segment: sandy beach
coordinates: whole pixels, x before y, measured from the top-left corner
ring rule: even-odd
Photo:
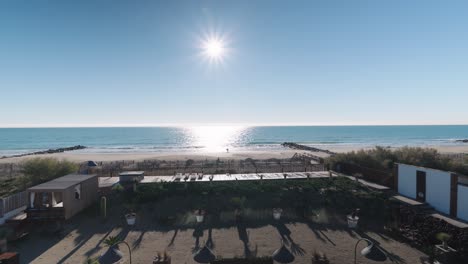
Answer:
[[[154,160],[154,159],[170,161],[175,160],[185,160],[192,159],[194,160],[228,159],[240,160],[249,158],[256,159],[273,159],[271,158],[282,159],[290,158],[296,153],[304,153],[304,151],[286,148],[276,150],[259,150],[241,151],[231,150],[229,153],[225,152],[148,152],[97,153],[84,151],[72,151],[59,153],[35,155],[0,159],[0,163],[17,163],[27,159],[38,157],[50,157],[78,162],[82,162],[90,160],[97,161],[146,160]],[[433,148],[444,154],[468,153],[468,144],[463,145],[446,146],[423,146],[421,147]],[[326,149],[338,153],[342,153],[364,149],[370,149],[373,147],[345,146],[340,145]],[[320,152],[315,152],[312,154],[327,158],[328,154]]]

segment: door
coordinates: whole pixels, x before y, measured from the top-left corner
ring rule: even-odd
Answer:
[[[416,176],[417,176],[416,189],[416,200],[420,201],[421,202],[425,202],[426,200],[426,172],[422,171],[417,171]]]

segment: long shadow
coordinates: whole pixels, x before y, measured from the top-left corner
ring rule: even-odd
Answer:
[[[274,226],[276,227],[279,233],[285,244],[286,245],[290,245],[291,252],[295,255],[299,255],[303,256],[304,255],[306,251],[300,246],[300,244],[294,242],[293,238],[291,236],[291,232],[284,223],[278,221]]]
[[[177,237],[179,230],[180,229],[176,229],[174,232],[174,233],[167,247],[170,248],[172,247],[175,241],[176,236]]]
[[[336,246],[336,244],[321,230],[324,229],[326,230],[327,229],[323,227],[320,225],[312,223],[314,222],[308,221],[306,223],[309,228],[310,229],[312,230],[317,239],[318,239],[324,242],[328,242],[334,246]]]
[[[136,248],[140,247],[143,237],[147,231],[145,230],[144,230],[140,232],[140,234],[133,244],[132,247],[133,245],[132,249],[136,249]]]
[[[307,224],[318,238],[323,241],[327,241],[332,245],[336,245],[327,235],[327,231],[336,230],[348,232],[352,236],[356,237],[357,234],[350,231],[345,224],[341,223],[337,224],[322,224],[317,225],[296,217],[284,217],[280,223],[272,220],[270,214],[268,219],[264,217],[252,219],[247,218],[240,225],[233,219],[229,218],[220,220],[219,215],[215,215],[214,220],[210,225],[207,244],[213,243],[210,239],[211,228],[215,229],[222,228],[229,228],[237,226],[240,240],[244,243],[244,250],[246,254],[254,255],[255,253],[247,246],[253,242],[249,240],[247,229],[262,227],[270,225],[275,226],[281,236],[294,254],[304,254],[305,251],[295,242],[291,236],[291,232],[284,223],[300,223]],[[63,263],[85,245],[93,235],[104,236],[96,245],[87,246],[86,248],[93,248],[86,253],[87,256],[91,256],[97,252],[104,240],[115,227],[119,225],[122,214],[120,206],[114,206],[109,212],[109,221],[105,226],[98,224],[99,218],[96,213],[94,216],[84,215],[74,217],[71,221],[66,224],[67,228],[63,235],[67,236],[72,231],[79,235],[75,239],[76,245],[72,252],[63,257],[60,261]],[[157,222],[150,218],[151,214],[147,214],[144,219],[149,222],[141,228],[140,242],[137,239],[136,246],[140,243],[145,232],[166,232],[173,231],[174,233],[168,247],[173,245],[179,231],[189,230],[195,228],[194,232],[195,244],[193,250],[196,251],[200,249],[201,243],[200,238],[203,238],[203,227],[198,227],[193,223],[178,221],[167,223],[160,223],[157,217]],[[37,231],[33,232],[21,242],[16,243],[22,256],[26,263],[31,262],[56,244],[60,242],[60,238],[41,239]],[[383,250],[391,261],[398,263],[405,263],[403,259],[397,255]],[[123,238],[127,236],[129,230],[123,229],[119,237]],[[374,232],[378,234],[380,231]]]
[[[336,246],[336,245],[325,233],[321,230],[319,230],[320,234],[324,237],[326,237],[324,238],[334,246]]]
[[[215,245],[212,238],[212,230],[211,226],[208,230],[208,238],[206,242],[205,241],[205,245],[211,249],[214,249],[215,247]]]
[[[93,228],[87,230],[83,230],[81,229],[81,225],[85,225],[86,227],[86,223],[80,222],[80,226],[74,227],[82,231],[75,239],[75,243],[76,243],[75,247],[58,261],[56,263],[61,264],[65,262],[69,258],[73,255],[84,245],[97,233],[99,233],[99,231],[95,225],[93,225]],[[128,230],[122,229],[118,236],[124,239],[128,233]],[[105,225],[106,229],[109,228],[110,230],[106,232],[106,237],[111,231],[112,233],[113,227],[110,225]],[[105,237],[98,242],[98,245],[105,239]],[[97,251],[99,249],[93,248]],[[85,255],[89,254],[87,252]]]
[[[104,241],[113,230],[114,229],[109,229],[109,230],[98,242],[94,248],[86,252],[85,255],[89,257],[90,256],[91,256],[99,251],[101,243]]]
[[[252,256],[252,253],[249,246],[249,238],[247,230],[245,224],[241,222],[240,221],[237,225],[237,229],[239,238],[243,243],[244,247],[244,254],[247,258]]]
[[[56,237],[45,239],[43,235],[33,231],[29,233],[30,234],[22,239],[23,240],[13,242],[8,244],[17,248],[16,250],[20,252],[21,256],[21,261],[25,263],[29,263],[33,262],[36,258],[61,241],[61,238]],[[34,229],[37,230],[42,227],[39,226],[35,226]],[[40,241],[40,243],[37,242]]]
[[[192,236],[195,237],[195,243],[193,248],[192,249],[192,253],[193,253],[197,252],[200,248],[200,237],[204,236],[203,235],[203,229],[201,225],[198,225],[194,230]]]

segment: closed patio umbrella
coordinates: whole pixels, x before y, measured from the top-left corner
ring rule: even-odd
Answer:
[[[216,258],[216,257],[210,248],[205,245],[203,248],[202,248],[195,254],[193,259],[197,262],[200,263],[209,263],[215,260]]]
[[[272,256],[274,261],[281,263],[289,263],[293,262],[295,258],[293,254],[286,248],[282,240],[281,243],[281,247],[274,252]]]

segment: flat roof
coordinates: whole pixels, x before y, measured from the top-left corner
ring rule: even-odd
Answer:
[[[94,177],[97,177],[97,174],[92,174],[88,175],[82,174],[68,174],[70,175],[63,176],[52,180],[32,187],[27,190],[33,191],[38,190],[63,190],[87,180]]]
[[[119,176],[139,176],[144,174],[144,171],[125,171],[127,172],[123,172],[119,173]]]

